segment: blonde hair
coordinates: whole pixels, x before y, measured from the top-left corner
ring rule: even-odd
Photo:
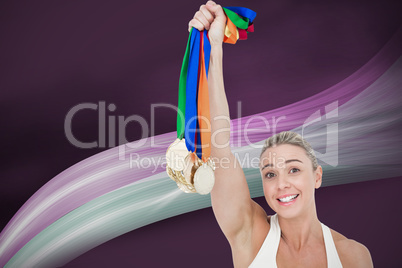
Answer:
[[[266,139],[260,155],[260,159],[262,155],[267,149],[272,147],[276,145],[284,144],[288,144],[298,146],[304,149],[305,150],[308,157],[311,161],[313,166],[313,170],[317,170],[318,164],[314,151],[311,146],[307,141],[303,139],[301,135],[297,133],[289,131],[284,131],[270,137]]]

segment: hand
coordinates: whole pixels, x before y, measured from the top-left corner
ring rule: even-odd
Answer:
[[[200,9],[195,14],[193,19],[189,22],[189,26],[188,30],[190,31],[192,26],[200,31],[209,30],[208,34],[210,42],[212,46],[217,45],[222,45],[226,23],[226,16],[221,6],[212,1],[208,1],[205,5],[201,5]]]

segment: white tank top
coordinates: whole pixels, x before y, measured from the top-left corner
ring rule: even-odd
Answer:
[[[270,229],[267,236],[262,245],[257,255],[249,267],[250,268],[263,268],[268,267],[273,268],[277,268],[276,259],[277,252],[279,244],[281,237],[281,230],[279,225],[277,213],[276,215],[271,216],[270,225]],[[329,228],[321,223],[323,233],[327,259],[328,268],[342,268],[342,266]]]

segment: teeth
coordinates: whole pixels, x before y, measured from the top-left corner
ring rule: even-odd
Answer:
[[[284,198],[283,198],[278,199],[282,202],[288,202],[296,198],[298,195],[297,194],[295,195],[288,196]]]

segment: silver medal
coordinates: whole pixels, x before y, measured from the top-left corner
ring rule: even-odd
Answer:
[[[214,185],[215,181],[214,171],[207,163],[203,163],[196,171],[194,175],[194,185],[195,189],[199,194],[204,195],[209,194],[211,191]]]

